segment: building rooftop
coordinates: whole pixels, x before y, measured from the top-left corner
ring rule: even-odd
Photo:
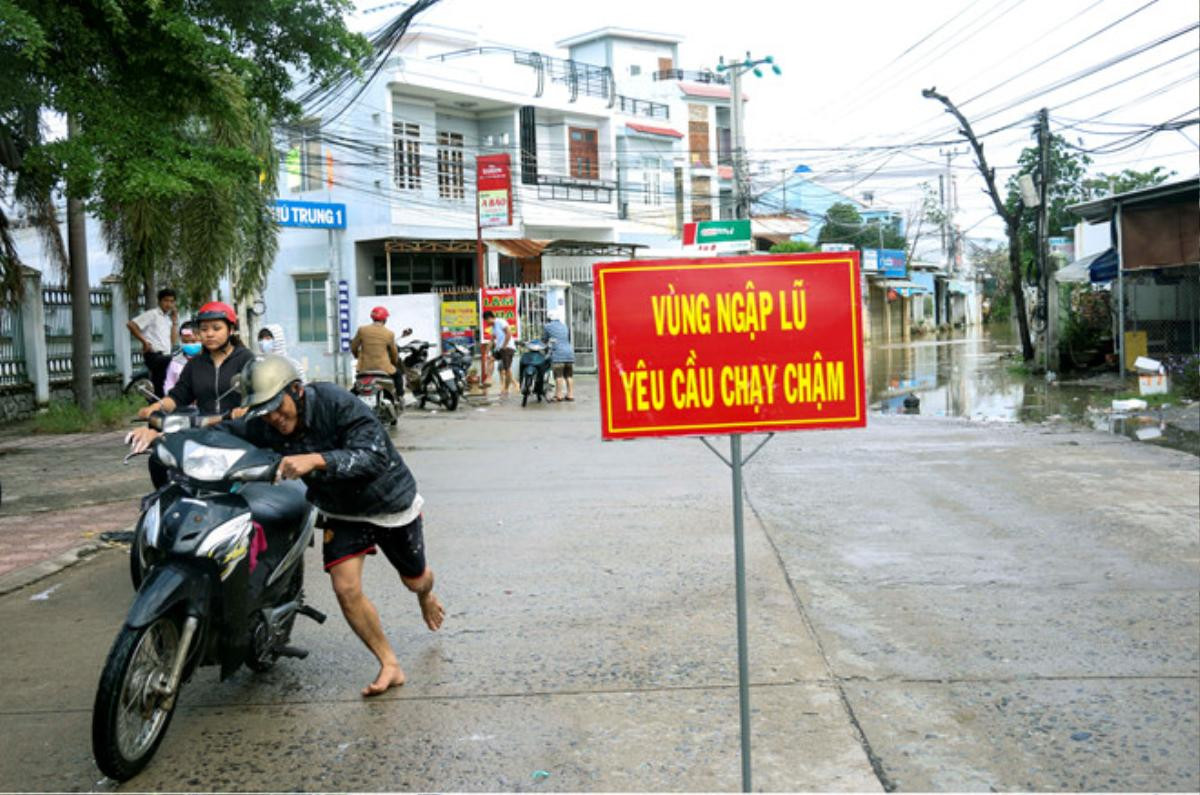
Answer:
[[[611,26],[607,26],[589,32],[569,37],[556,42],[557,47],[568,48],[602,38],[618,38],[633,39],[670,44],[677,44],[683,41],[683,37],[677,34],[663,33]]]

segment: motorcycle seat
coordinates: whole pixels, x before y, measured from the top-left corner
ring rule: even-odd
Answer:
[[[305,497],[306,489],[300,481],[285,481],[275,485],[259,482],[248,483],[238,492],[249,504],[253,520],[261,524],[267,536],[268,550],[278,549],[284,546],[288,538],[300,529],[311,507]]]

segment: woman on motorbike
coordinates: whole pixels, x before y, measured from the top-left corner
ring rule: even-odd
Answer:
[[[233,379],[254,356],[241,342],[236,335],[238,324],[236,314],[230,306],[222,302],[209,302],[202,306],[194,319],[202,349],[199,354],[191,358],[183,368],[176,384],[165,398],[140,410],[138,415],[144,418],[156,411],[172,412],[179,407],[195,405],[200,414],[227,414],[239,405],[241,395],[233,387]]]

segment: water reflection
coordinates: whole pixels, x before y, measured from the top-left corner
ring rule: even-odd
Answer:
[[[928,416],[963,417],[978,421],[1009,422],[1034,422],[1063,419],[1148,442],[1170,446],[1200,455],[1200,435],[1165,424],[1160,413],[1152,412],[1137,416],[1114,415],[1110,412],[1112,392],[1075,384],[1050,383],[1043,376],[1029,376],[1013,368],[1018,345],[1007,331],[991,329],[916,339],[909,343],[869,346],[867,354],[868,398],[873,410],[885,413],[917,413]]]

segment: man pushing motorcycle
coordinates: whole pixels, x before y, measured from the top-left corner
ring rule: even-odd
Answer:
[[[421,510],[423,500],[417,491],[415,479],[372,411],[342,387],[327,382],[303,384],[290,359],[269,354],[249,361],[241,373],[242,406],[247,410],[242,418],[221,422],[215,427],[282,454],[277,478],[305,480],[308,500],[322,512],[317,524],[324,529],[323,560],[346,621],[380,663],[379,675],[361,691],[362,696],[374,696],[405,683],[405,675],[383,630],[378,611],[362,591],[362,574],[365,557],[381,548],[407,588],[416,594],[425,623],[434,632],[443,624],[444,608],[433,592],[434,576],[425,559]],[[145,449],[159,433],[143,427],[130,435],[134,453]]]

